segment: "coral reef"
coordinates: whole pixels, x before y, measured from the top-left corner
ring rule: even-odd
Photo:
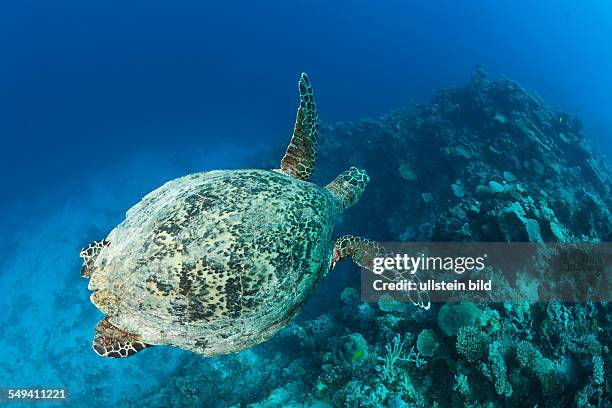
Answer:
[[[606,407],[610,405],[612,358],[608,347],[612,326],[612,310],[608,303],[450,303],[423,310],[385,298],[377,304],[359,303],[358,275],[353,269],[350,276],[339,271],[332,282],[328,279],[301,317],[270,341],[240,354],[209,359],[193,356],[157,393],[138,403],[124,402],[125,407],[233,406],[272,407],[455,407],[474,408],[509,407]],[[323,161],[314,178],[324,184],[341,171],[340,164],[350,163],[367,169],[372,179],[361,205],[345,215],[337,232],[347,230],[385,241],[612,242],[611,187],[610,173],[603,160],[594,154],[577,118],[554,111],[538,97],[507,78],[492,82],[479,67],[465,87],[439,90],[431,103],[418,104],[373,120],[322,126],[320,155],[339,159]]]
[[[611,190],[610,173],[603,159],[594,154],[577,118],[553,110],[536,95],[527,92],[516,82],[505,78],[499,81],[490,81],[479,68],[465,87],[439,90],[431,103],[417,105],[371,120],[321,127],[321,156],[342,157],[323,166],[317,176],[325,181],[342,169],[333,167],[349,162],[367,169],[372,181],[360,207],[347,215],[347,223],[378,234],[385,241],[476,241],[480,242],[533,241],[559,242],[612,241]],[[373,224],[388,219],[385,229]]]

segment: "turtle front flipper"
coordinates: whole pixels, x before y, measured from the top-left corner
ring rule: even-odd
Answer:
[[[106,316],[96,325],[96,333],[93,342],[93,349],[98,355],[111,358],[125,358],[131,356],[144,349],[151,346],[144,342],[137,336],[120,329],[112,325]]]
[[[297,116],[293,134],[291,141],[281,162],[280,170],[293,177],[303,180],[308,180],[312,174],[314,169],[317,153],[317,113],[311,84],[307,75],[302,72],[299,83],[300,103],[297,112]]]
[[[336,263],[350,256],[356,264],[365,269],[370,271],[374,271],[374,258],[382,258],[390,256],[388,251],[380,243],[365,238],[353,236],[344,236],[337,239],[334,246],[330,268],[330,270],[335,267]],[[407,298],[415,305],[427,310],[430,308],[431,304],[428,292],[424,291],[407,292]],[[418,283],[419,279],[417,275],[413,275],[411,279]]]
[[[90,278],[93,271],[93,265],[96,258],[99,254],[102,249],[110,245],[110,241],[106,240],[100,241],[94,241],[88,245],[80,251],[80,256],[83,260],[83,264],[81,270],[81,276],[86,278]]]
[[[371,270],[375,258],[380,257],[385,257],[387,253],[382,245],[375,241],[360,237],[352,236],[349,235],[338,238],[335,242],[330,270],[334,268],[337,262],[344,260],[346,258],[351,257],[356,264],[363,268]]]

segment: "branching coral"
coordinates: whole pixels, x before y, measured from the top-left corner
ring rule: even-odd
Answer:
[[[378,359],[383,362],[382,371],[382,377],[389,383],[393,383],[396,378],[398,370],[397,363],[401,361],[404,362],[412,362],[418,367],[423,366],[428,362],[412,347],[406,357],[402,357],[404,345],[407,339],[405,337],[402,341],[401,334],[397,334],[393,339],[391,343],[388,343],[385,347],[386,353],[384,357]]]
[[[469,326],[460,328],[457,335],[456,347],[459,354],[468,362],[472,363],[482,358],[487,350],[487,344],[489,337],[486,333],[482,332],[479,328]]]
[[[526,369],[537,377],[541,383],[544,394],[549,394],[557,382],[557,372],[555,363],[547,358],[543,357],[540,351],[532,344],[526,341],[520,341],[516,349],[517,358],[521,366]]]
[[[454,378],[455,382],[453,386],[453,390],[458,392],[461,396],[466,396],[469,394],[470,390],[467,376],[461,373],[457,374],[456,374]]]
[[[507,352],[507,345],[506,345],[499,341],[494,341],[489,347],[489,361],[491,369],[492,377],[497,394],[508,397],[512,395],[513,389],[507,377],[507,371],[505,359],[505,355]]]

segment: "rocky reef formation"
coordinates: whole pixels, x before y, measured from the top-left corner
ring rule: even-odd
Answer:
[[[349,223],[360,226],[364,233],[373,232],[388,241],[469,241],[486,242],[523,241],[570,242],[612,240],[612,217],[609,210],[612,203],[610,173],[603,159],[594,154],[577,118],[562,112],[555,112],[536,95],[529,93],[513,80],[489,81],[482,69],[478,69],[465,87],[444,89],[437,92],[431,103],[415,105],[377,119],[322,127],[321,156],[338,158],[321,162],[319,176],[321,180],[331,179],[346,162],[366,168],[372,179],[363,202],[351,212]],[[357,220],[388,221],[384,228]]]
[[[269,407],[449,407],[480,408],[505,407],[608,407],[612,390],[612,360],[608,345],[612,329],[612,308],[607,303],[457,303],[437,304],[427,311],[387,299],[376,304],[359,302],[357,273],[341,291],[324,284],[321,290],[339,302],[319,308],[309,304],[311,319],[302,318],[268,342],[240,354],[208,359],[195,356],[169,380],[163,389],[138,404],[125,402],[125,407],[234,406]],[[554,110],[509,78],[491,82],[479,68],[465,87],[440,90],[429,104],[418,104],[376,119],[321,127],[320,155],[337,159],[320,161],[314,180],[323,185],[350,164],[366,168],[372,180],[360,204],[346,214],[337,232],[349,231],[384,241],[612,242],[611,175],[602,158],[595,156],[577,118]]]

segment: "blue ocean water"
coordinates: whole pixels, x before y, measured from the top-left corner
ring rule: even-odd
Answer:
[[[377,116],[415,101],[427,101],[436,88],[463,84],[478,63],[494,77],[504,74],[539,94],[557,109],[579,115],[592,142],[608,159],[612,158],[612,75],[612,5],[605,1],[466,1],[315,2],[183,1],[88,2],[4,1],[0,15],[0,169],[3,179],[0,206],[0,386],[68,386],[73,407],[93,404],[92,396],[101,405],[149,394],[172,372],[193,357],[189,352],[161,347],[147,351],[147,357],[115,361],[100,358],[91,351],[91,335],[101,315],[89,301],[86,283],[79,275],[78,250],[90,241],[102,238],[143,195],[168,180],[192,172],[220,168],[239,168],[258,164],[258,157],[268,157],[289,140],[295,118],[297,77],[307,71],[314,82],[321,121],[331,123]]]

